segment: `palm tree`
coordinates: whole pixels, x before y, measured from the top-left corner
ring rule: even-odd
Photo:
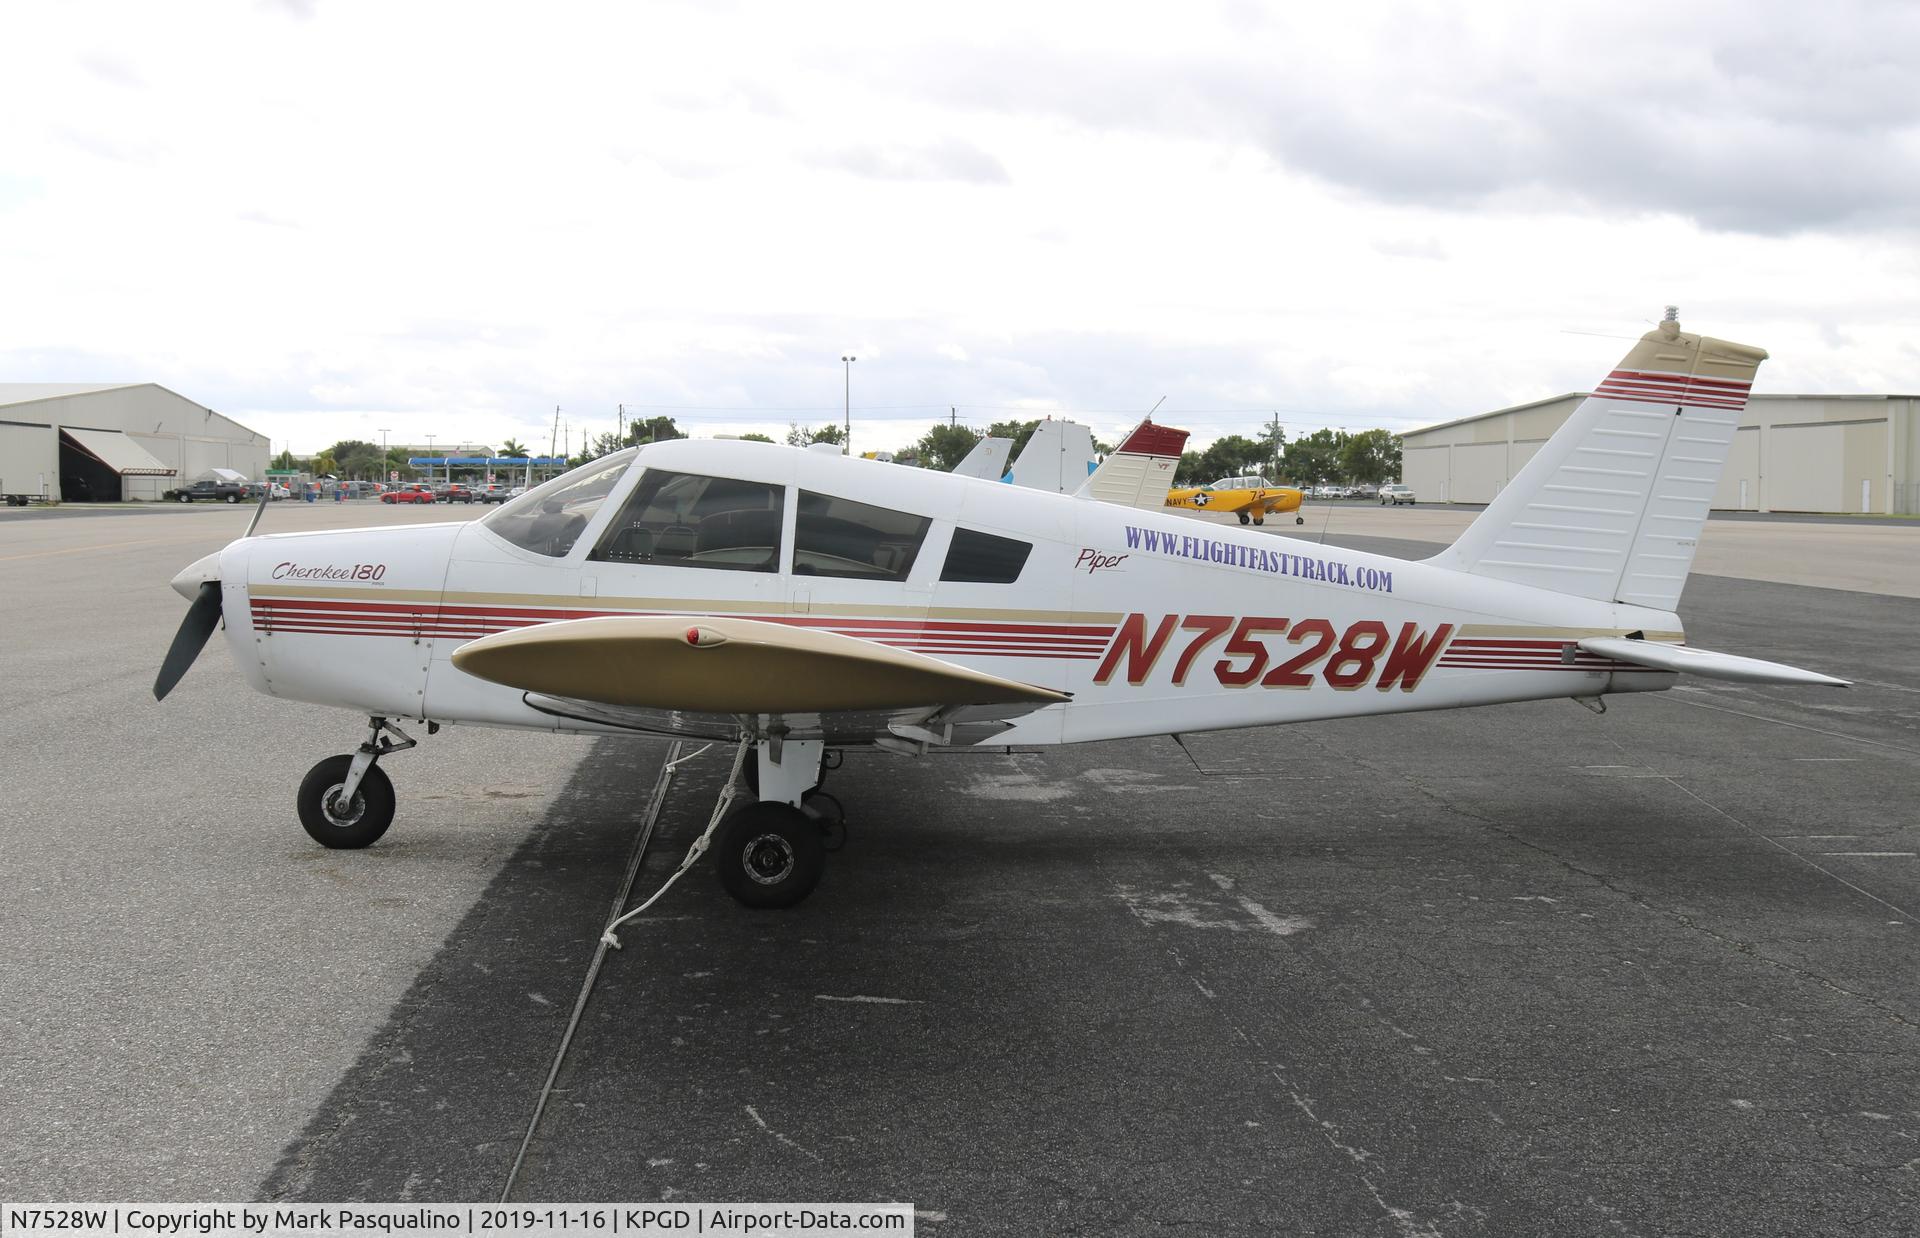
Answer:
[[[501,456],[517,458],[526,456],[527,448],[516,439],[510,437],[500,446],[499,451]]]

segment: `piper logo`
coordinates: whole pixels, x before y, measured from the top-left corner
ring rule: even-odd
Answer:
[[[1083,569],[1090,575],[1098,571],[1116,568],[1130,556],[1123,554],[1106,554],[1090,548],[1086,548],[1081,550],[1075,565],[1075,571]]]

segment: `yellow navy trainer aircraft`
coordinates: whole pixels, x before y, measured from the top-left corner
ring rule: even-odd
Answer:
[[[1222,479],[1203,487],[1176,488],[1169,491],[1165,500],[1166,506],[1237,514],[1240,524],[1264,525],[1267,515],[1296,513],[1296,523],[1304,523],[1304,518],[1298,514],[1304,495],[1300,489],[1276,485],[1257,475]]]
[[[1056,744],[1566,697],[1600,708],[1605,694],[1667,690],[1682,673],[1767,683],[1841,684],[1826,675],[1688,646],[1675,610],[1763,350],[1684,333],[1672,316],[1641,340],[1452,547],[1419,563],[1195,521],[1160,506],[1167,453],[1109,462],[1071,495],[761,443],[677,440],[619,452],[558,477],[472,522],[242,538],[182,571],[173,584],[192,604],[154,685],[164,698],[224,618],[227,647],[250,685],[276,697],[346,709],[367,719],[364,743],[314,765],[295,797],[302,825],[325,847],[365,848],[390,826],[397,801],[381,760],[413,744],[400,723],[692,736],[739,743],[756,795],[719,821],[712,851],[726,889],[752,906],[786,906],[806,896],[823,870],[825,810],[816,789],[827,751],[857,746],[906,755],[983,743]]]

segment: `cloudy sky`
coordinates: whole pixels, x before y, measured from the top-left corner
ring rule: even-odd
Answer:
[[[1113,435],[1164,396],[1160,419],[1208,439],[1278,417],[1296,433],[1323,425],[1410,427],[1590,385],[1671,301],[1689,328],[1770,348],[1763,390],[1920,391],[1920,6],[1905,3],[1459,4],[903,4],[250,2],[79,4],[14,0],[0,9],[0,381],[158,381],[306,451],[343,437],[546,441],[556,405],[578,435],[612,428],[618,404],[707,435],[837,420],[849,352],[857,449],[902,446],[955,406],[968,424],[1059,411]]]

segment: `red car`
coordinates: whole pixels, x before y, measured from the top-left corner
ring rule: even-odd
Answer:
[[[384,503],[435,503],[435,497],[430,487],[423,483],[414,483],[397,489],[388,491],[380,496],[380,501]]]

